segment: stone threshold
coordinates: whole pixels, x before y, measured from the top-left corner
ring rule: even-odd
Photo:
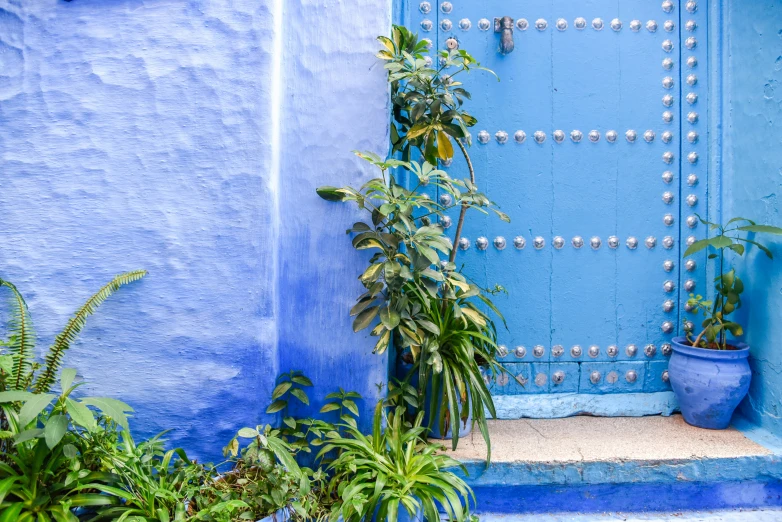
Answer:
[[[533,486],[637,483],[774,481],[782,479],[782,454],[767,435],[754,430],[732,427],[723,431],[706,430],[688,426],[678,414],[673,416],[627,417],[601,417],[579,416],[557,419],[489,420],[492,443],[492,463],[488,468],[485,462],[486,446],[478,430],[461,439],[457,451],[448,453],[467,466],[469,483],[474,486]]]

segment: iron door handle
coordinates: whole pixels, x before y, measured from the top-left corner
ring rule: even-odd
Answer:
[[[508,15],[501,18],[495,18],[495,33],[500,33],[500,52],[504,55],[511,53],[515,48],[513,36],[514,19]]]

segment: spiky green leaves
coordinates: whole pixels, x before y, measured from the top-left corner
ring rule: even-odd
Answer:
[[[0,279],[0,287],[7,287],[11,292],[11,311],[8,326],[9,340],[7,344],[10,356],[5,357],[0,369],[8,375],[4,378],[7,388],[15,390],[24,390],[31,379],[32,369],[32,361],[34,350],[35,335],[27,304],[15,285],[7,281]],[[11,367],[9,372],[9,361]]]
[[[38,377],[34,385],[34,392],[39,393],[44,393],[50,390],[55,381],[55,377],[61,366],[64,354],[70,347],[86,324],[87,318],[94,313],[101,304],[109,297],[123,286],[139,280],[148,274],[146,270],[137,270],[118,275],[87,300],[83,306],[79,308],[63,329],[56,337],[45,358],[45,365],[43,371]]]
[[[404,510],[412,517],[422,510],[427,520],[440,520],[437,507],[441,507],[450,521],[459,522],[467,520],[470,499],[475,500],[472,491],[463,480],[447,469],[464,467],[453,459],[442,453],[443,447],[435,444],[428,444],[425,438],[426,429],[422,425],[423,414],[419,412],[412,426],[406,426],[405,409],[400,406],[387,416],[382,401],[376,406],[371,436],[364,435],[354,427],[345,424],[346,436],[335,431],[329,434],[319,455],[323,456],[336,449],[339,455],[330,466],[338,483],[339,500],[333,506],[330,520],[335,520],[341,515],[344,520],[366,520],[374,517],[378,520],[396,520]]]

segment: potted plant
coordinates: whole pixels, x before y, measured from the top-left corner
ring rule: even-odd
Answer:
[[[756,246],[773,260],[772,253],[767,247],[746,236],[751,233],[782,235],[782,228],[757,224],[749,219],[737,217],[730,220],[724,226],[706,221],[698,216],[701,222],[717,233],[712,237],[694,242],[684,253],[685,258],[707,248],[714,250],[707,256],[711,260],[718,260],[718,274],[715,280],[715,291],[713,300],[691,293],[687,303],[689,309],[703,314],[704,318],[700,330],[694,330],[694,325],[685,319],[685,336],[673,338],[673,353],[669,365],[670,382],[678,400],[684,420],[691,425],[711,429],[727,429],[735,409],[748,392],[751,378],[751,372],[748,361],[750,346],[736,339],[744,334],[743,326],[729,317],[742,305],[741,296],[745,288],[734,267],[727,270],[724,251],[729,250],[743,257],[746,245]]]
[[[353,201],[370,216],[349,229],[355,249],[373,251],[367,270],[358,277],[366,289],[352,309],[354,332],[372,326],[371,335],[378,338],[374,351],[381,354],[392,344],[406,360],[404,380],[417,387],[418,399],[412,409],[427,409],[426,425],[432,433],[451,438],[455,450],[461,432],[472,418],[477,422],[491,452],[485,411],[493,416],[495,409],[480,369],[493,373],[502,370],[496,359],[497,349],[495,327],[489,313],[494,312],[502,319],[489,297],[490,292],[473,283],[456,267],[456,249],[468,209],[495,213],[504,221],[510,221],[477,187],[473,165],[467,151],[472,139],[468,129],[478,121],[463,108],[463,102],[471,96],[455,78],[462,73],[483,68],[464,50],[440,51],[432,60],[428,55],[428,44],[403,27],[394,26],[392,38],[379,37],[384,47],[377,56],[386,62],[392,102],[391,155],[402,159],[383,159],[371,153],[356,153],[382,171],[380,175],[359,187],[319,187],[317,193],[327,201]],[[437,163],[452,161],[455,144],[464,158],[470,175],[463,180],[452,179]],[[445,233],[446,211],[459,208],[453,240]],[[422,192],[423,187],[436,187],[449,203],[443,205]]]
[[[337,451],[339,456],[328,466],[332,476],[331,486],[338,500],[332,506],[329,521],[360,522],[376,521],[399,522],[415,522],[447,520],[451,522],[464,522],[470,518],[470,502],[475,503],[474,494],[466,482],[451,470],[460,470],[466,474],[466,469],[462,464],[445,454],[443,446],[427,443],[426,428],[422,426],[423,412],[419,412],[410,426],[404,419],[405,408],[398,406],[387,412],[383,401],[379,401],[375,409],[371,434],[365,435],[350,424],[342,425],[345,435],[335,432],[328,434],[320,456]]]

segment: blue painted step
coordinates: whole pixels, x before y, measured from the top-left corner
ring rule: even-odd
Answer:
[[[725,431],[703,430],[687,425],[678,414],[670,417],[619,418],[573,417],[565,419],[524,419],[512,421],[492,421],[493,462],[487,469],[480,457],[486,453],[480,437],[469,437],[461,442],[454,456],[464,462],[469,472],[467,479],[477,494],[479,512],[512,514],[569,512],[598,513],[620,511],[702,510],[728,508],[782,506],[782,454],[775,438],[742,422]]]
[[[486,514],[480,515],[481,522],[607,522],[620,520],[627,522],[667,522],[671,521],[688,522],[775,522],[782,520],[782,509],[769,508],[771,509],[746,509],[685,512],[680,511],[672,512],[640,513],[628,513],[624,512],[592,514],[582,514],[564,513],[545,515],[518,515]]]

